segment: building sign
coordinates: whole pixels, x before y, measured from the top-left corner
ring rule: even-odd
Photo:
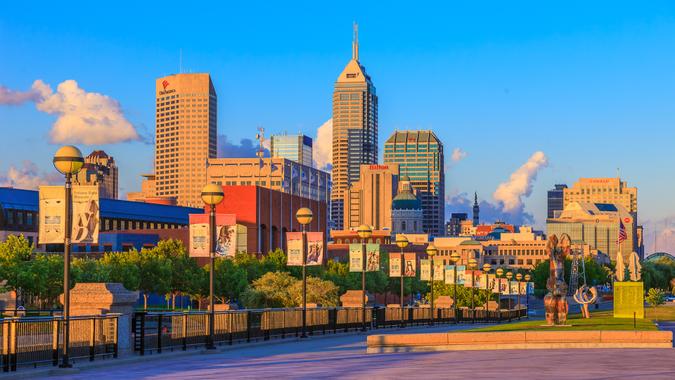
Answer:
[[[644,288],[643,282],[620,282],[616,281],[614,284],[614,318],[631,318],[635,317],[640,319],[644,318]]]
[[[39,231],[38,238],[39,244],[63,244],[65,237],[65,188],[62,186],[39,186]]]
[[[349,244],[349,272],[362,272],[363,266],[363,259],[362,244]]]
[[[388,170],[389,168],[389,166],[388,165],[374,164],[372,165],[370,165],[369,168],[371,170]]]
[[[401,277],[402,270],[401,265],[402,267],[402,255],[399,253],[390,253],[389,256],[389,276],[392,277]]]
[[[407,277],[416,277],[416,269],[417,264],[416,255],[415,253],[405,253],[404,256],[404,276]]]
[[[324,235],[322,232],[307,232],[307,241],[308,247],[306,265],[311,266],[319,266],[323,264],[325,254]]]
[[[430,281],[431,277],[431,271],[430,260],[426,259],[422,259],[421,261],[420,259],[420,280],[423,281]]]
[[[371,272],[375,272],[380,270],[380,261],[379,263],[380,255],[380,244],[366,244],[367,259],[366,264],[366,271]]]
[[[302,232],[286,232],[287,246],[287,266],[302,266],[303,262],[302,237]]]
[[[231,214],[216,214],[216,241],[214,255],[222,257],[234,257],[237,251],[238,235],[238,230],[235,216]],[[210,257],[210,249],[209,214],[190,214],[189,217],[190,226],[189,231],[189,253],[190,257]]]

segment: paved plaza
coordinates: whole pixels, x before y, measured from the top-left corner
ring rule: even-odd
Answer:
[[[456,379],[505,379],[510,378],[549,379],[675,379],[675,349],[621,349],[589,350],[574,349],[558,350],[525,350],[376,354],[365,354],[365,335],[350,335],[311,339],[304,342],[288,342],[250,347],[243,347],[209,355],[184,355],[123,364],[85,370],[76,375],[54,376],[50,379],[188,379],[254,378],[258,379],[331,378],[356,379],[393,379],[398,378],[421,379],[437,378]],[[418,328],[406,330],[410,332],[431,332],[452,330],[454,326],[440,326],[435,328]],[[397,333],[401,330],[391,329],[389,333]],[[457,326],[464,329],[472,326]]]

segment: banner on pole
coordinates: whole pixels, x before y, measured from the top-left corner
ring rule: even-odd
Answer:
[[[527,295],[527,283],[525,282],[519,282],[519,289],[520,295]]]
[[[442,259],[437,259],[439,260],[433,260],[434,270],[433,275],[434,281],[444,281],[444,275],[445,277],[444,271],[445,267],[444,263]]]
[[[303,257],[302,232],[286,232],[287,244],[287,266],[302,266],[303,262]]]
[[[65,188],[62,186],[39,186],[39,231],[38,238],[39,244],[63,244],[65,237]]]
[[[84,243],[97,244],[99,232],[100,224],[99,188],[95,185],[88,186],[73,186],[72,191],[72,224],[71,243]]]
[[[401,269],[402,262],[402,255],[399,253],[390,253],[389,256],[389,276],[392,277],[401,277],[402,275],[402,267]]]
[[[498,279],[499,287],[499,292],[504,295],[508,295],[510,294],[509,291],[508,279],[504,278],[500,278]]]
[[[462,266],[457,266],[457,284],[459,285],[463,285],[465,284],[466,272],[466,266],[460,265]]]
[[[375,272],[380,270],[380,244],[366,244],[367,259],[366,264],[366,272]]]
[[[528,282],[527,285],[527,294],[534,294],[534,283],[532,282]]]
[[[489,274],[488,276],[489,290],[493,293],[499,293],[499,287],[497,279],[495,274]]]
[[[416,254],[414,253],[405,253],[404,256],[404,277],[415,277],[417,273],[417,265]]]
[[[431,265],[429,260],[427,259],[423,259],[421,260],[420,261],[420,280],[423,281],[430,281],[431,277]]]
[[[308,247],[306,265],[311,266],[318,266],[323,265],[325,255],[324,234],[321,232],[307,232],[307,241]]]
[[[455,276],[454,270],[455,266],[453,265],[447,265],[445,268],[445,283],[448,284],[454,285],[456,281]]]
[[[238,230],[235,215],[231,214],[216,214],[216,233],[215,256],[226,257],[234,257],[237,251],[238,235]],[[189,257],[210,257],[210,251],[209,214],[189,214]]]
[[[350,272],[362,272],[363,264],[362,244],[349,244],[349,268]]]
[[[518,295],[519,293],[519,289],[518,282],[516,281],[510,281],[509,284],[509,294],[512,295]]]

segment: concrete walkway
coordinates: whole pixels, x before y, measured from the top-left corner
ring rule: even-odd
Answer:
[[[51,379],[172,379],[273,378],[277,379],[302,378],[386,379],[393,378],[427,379],[434,378],[504,379],[508,378],[551,379],[675,379],[675,349],[540,350],[526,350],[377,354],[365,354],[365,335],[337,336],[322,338],[311,338],[307,341],[243,347],[208,355],[198,354],[169,357],[153,360],[124,363],[98,368],[86,369],[77,374],[65,374]],[[476,327],[470,325],[446,326],[406,329],[407,332],[433,332]],[[390,333],[400,333],[400,329],[374,331],[375,334]]]

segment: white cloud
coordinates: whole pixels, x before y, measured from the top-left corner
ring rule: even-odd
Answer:
[[[468,154],[460,148],[454,148],[451,155],[451,160],[455,163],[460,161],[467,157]]]
[[[56,184],[62,181],[62,177],[57,173],[52,173],[48,174],[44,173],[40,173],[36,164],[27,160],[22,162],[21,167],[10,166],[6,173],[0,173],[0,186],[32,190],[37,189],[39,185],[45,185]]]
[[[5,87],[0,87],[0,104],[11,105],[17,105],[29,101],[35,102],[37,110],[58,116],[50,132],[51,142],[56,143],[69,143],[91,145],[109,144],[130,141],[141,140],[136,129],[124,116],[119,103],[114,99],[102,94],[84,91],[75,80],[67,80],[59,84],[55,93],[46,83],[36,79],[30,91],[20,92],[10,90]]]
[[[521,210],[523,206],[522,198],[527,197],[531,194],[534,180],[535,180],[539,171],[543,168],[548,166],[548,160],[545,154],[541,151],[537,151],[531,156],[525,164],[512,173],[508,181],[500,184],[493,195],[494,199],[502,203],[504,212],[515,212]]]
[[[332,163],[332,143],[333,145],[332,136],[332,118],[323,123],[318,129],[316,137],[313,143],[313,158],[316,168],[324,170],[330,170]]]

